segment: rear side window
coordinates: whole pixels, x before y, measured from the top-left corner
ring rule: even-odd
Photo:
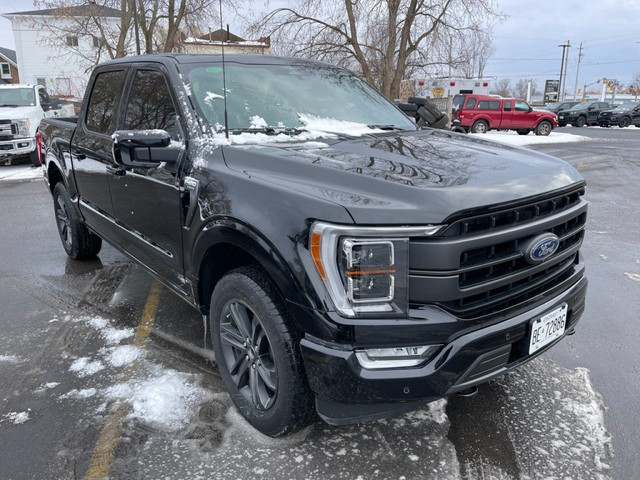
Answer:
[[[498,101],[479,101],[478,104],[478,109],[491,110],[499,110],[500,108],[500,102]]]
[[[468,109],[472,109],[475,107],[476,103],[476,98],[472,97],[468,99],[466,103],[466,108]]]
[[[504,110],[507,111],[511,111],[512,107],[512,101],[505,101],[504,104]]]
[[[456,111],[461,109],[464,102],[465,97],[462,95],[455,95],[452,101],[452,110]]]
[[[115,118],[114,118],[116,106],[124,85],[125,71],[111,71],[98,74],[88,104],[86,119],[86,124],[89,130],[107,135],[111,135],[115,129]]]
[[[166,82],[164,76],[161,72],[152,70],[138,70],[136,74],[126,108],[124,130],[138,130],[159,129],[167,131],[173,139],[177,140],[181,137],[177,119],[177,113]]]

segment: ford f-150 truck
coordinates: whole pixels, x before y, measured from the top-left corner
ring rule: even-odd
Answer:
[[[9,164],[15,159],[22,157],[29,157],[34,166],[40,166],[37,162],[36,142],[35,138],[36,130],[42,118],[60,116],[64,117],[75,114],[72,104],[63,104],[58,98],[51,98],[44,87],[39,85],[0,85],[0,163]]]
[[[584,179],[571,165],[547,155],[442,130],[421,129],[372,87],[343,69],[312,61],[264,56],[221,56],[176,54],[124,58],[99,65],[92,74],[78,118],[42,120],[40,150],[62,244],[69,257],[79,260],[97,256],[103,239],[115,246],[201,312],[210,331],[206,347],[213,349],[220,374],[239,412],[261,432],[274,436],[295,432],[318,415],[331,424],[365,421],[399,413],[450,394],[472,394],[477,385],[525,363],[573,332],[584,310],[587,281],[580,252],[587,214]]]

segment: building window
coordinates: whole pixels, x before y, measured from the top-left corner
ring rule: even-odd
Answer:
[[[76,36],[66,36],[66,46],[77,47],[78,45],[78,37]]]
[[[0,63],[1,69],[1,78],[4,79],[12,79],[11,75],[10,64],[8,63]]]
[[[93,42],[93,46],[97,48],[99,48],[102,46],[103,42],[102,38],[94,36],[92,36]]]
[[[36,84],[39,85],[40,85],[46,88],[46,79],[44,78],[36,78]]]

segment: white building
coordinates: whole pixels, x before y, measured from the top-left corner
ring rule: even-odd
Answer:
[[[114,36],[119,31],[120,11],[91,4],[82,6],[11,13],[2,14],[11,21],[15,40],[18,69],[21,83],[45,85],[50,94],[77,99],[82,98],[92,67],[97,63],[108,59],[103,43],[103,38],[98,23],[105,35]]]

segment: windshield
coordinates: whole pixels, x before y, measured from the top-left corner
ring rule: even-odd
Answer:
[[[571,110],[586,110],[591,104],[587,102],[585,103],[581,103],[571,107]]]
[[[33,88],[0,88],[0,107],[23,106],[34,106],[36,103],[35,94]]]
[[[622,104],[624,105],[619,105],[613,110],[620,111],[624,111],[629,110],[635,107],[635,104]]]
[[[352,122],[365,125],[382,125],[401,129],[416,130],[415,124],[384,97],[362,80],[343,69],[314,64],[276,65],[252,65],[228,63],[226,69],[227,104],[229,129],[257,129],[270,127],[289,129],[304,128],[311,119],[321,122],[327,126],[326,131],[332,131],[331,124],[338,125],[342,122]],[[206,119],[217,131],[222,131],[224,123],[223,72],[220,64],[198,64],[188,69],[188,78],[192,94]]]

